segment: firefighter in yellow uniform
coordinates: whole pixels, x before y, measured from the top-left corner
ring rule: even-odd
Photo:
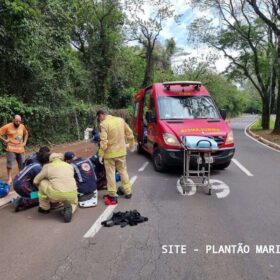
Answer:
[[[134,136],[132,131],[129,127],[127,123],[122,118],[109,115],[107,113],[105,110],[99,110],[96,115],[100,123],[100,148],[98,153],[100,162],[104,164],[106,172],[107,182],[107,188],[108,194],[104,196],[104,200],[105,204],[109,205],[113,205],[117,204],[117,189],[116,184],[115,175],[116,169],[120,174],[121,178],[122,192],[128,200],[132,196],[131,185],[127,171],[126,158],[127,151],[126,140],[129,145],[129,149],[132,151],[135,149]]]
[[[39,186],[39,207],[38,211],[45,214],[49,213],[51,207],[50,203],[63,202],[64,206],[62,213],[65,222],[70,222],[78,204],[78,198],[77,187],[76,182],[74,176],[74,168],[69,164],[63,161],[63,154],[56,153],[52,153],[49,159],[49,163],[44,165],[40,173],[33,180],[34,184]]]

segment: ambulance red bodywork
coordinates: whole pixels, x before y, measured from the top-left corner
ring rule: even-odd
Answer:
[[[223,169],[229,166],[235,151],[235,145],[232,131],[225,120],[225,111],[219,112],[207,89],[200,82],[186,81],[173,82],[156,83],[145,89],[141,89],[134,97],[134,113],[132,121],[132,125],[134,133],[138,141],[138,152],[148,152],[152,157],[154,166],[157,171],[165,171],[169,166],[180,165],[183,159],[183,154],[180,145],[180,141],[181,137],[191,135],[208,137],[213,139],[218,143],[219,150],[211,154],[213,161],[212,166],[217,169]]]

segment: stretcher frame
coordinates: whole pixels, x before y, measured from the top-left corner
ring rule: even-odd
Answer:
[[[218,151],[220,149],[212,147],[212,143],[206,139],[198,140],[196,144],[196,147],[192,148],[188,147],[184,142],[184,138],[182,138],[180,142],[181,142],[181,147],[183,150],[183,174],[180,178],[179,181],[183,191],[184,196],[189,191],[190,191],[194,184],[198,187],[202,187],[207,190],[206,193],[210,196],[212,192],[212,188],[210,180],[211,163],[214,163],[209,159],[213,159],[211,156],[212,152]],[[196,159],[197,166],[197,170],[190,169],[190,163],[192,157]],[[209,143],[209,147],[203,148],[198,146],[201,141]],[[194,180],[191,179],[196,179],[196,183]]]

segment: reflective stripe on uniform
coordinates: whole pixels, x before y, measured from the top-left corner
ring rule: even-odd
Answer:
[[[92,163],[89,159],[83,159],[85,160],[78,161],[74,163],[71,163],[72,167],[73,166],[76,173],[78,177],[79,182],[82,183],[84,181],[82,177],[82,175],[78,166],[84,163],[88,163],[91,167],[95,176],[95,180],[96,178],[96,176],[94,171],[94,167]]]
[[[38,163],[34,163],[36,164],[32,164],[27,167],[21,171],[23,172],[18,174],[20,174],[20,175],[17,179],[17,180],[21,180],[32,168],[38,166],[38,167],[42,166]]]
[[[74,169],[76,174],[77,174],[78,178],[79,183],[80,182],[84,182],[83,181],[80,170],[79,169],[74,163],[71,163],[71,165],[72,165]]]
[[[121,149],[117,151],[110,152],[106,152],[104,156],[104,158],[113,158],[125,156],[127,153],[126,148],[122,149]]]

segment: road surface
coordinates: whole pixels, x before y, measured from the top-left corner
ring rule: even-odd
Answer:
[[[130,176],[135,182],[133,188],[133,196],[131,200],[120,198],[117,208],[105,207],[101,199],[97,208],[79,209],[69,224],[63,223],[58,211],[45,215],[38,213],[36,208],[14,214],[11,206],[0,209],[1,232],[0,245],[0,279],[5,280],[31,279],[36,280],[81,280],[102,279],[123,280],[150,279],[233,280],[246,279],[251,280],[280,279],[280,202],[280,153],[256,142],[244,134],[244,128],[254,120],[253,115],[232,120],[231,124],[234,134],[237,148],[233,163],[225,170],[213,172],[212,179],[216,180],[212,196],[208,196],[199,188],[194,195],[183,196],[176,190],[176,183],[181,174],[179,169],[164,174],[155,172],[148,156],[129,153],[128,159],[128,169]],[[123,211],[137,209],[142,215],[148,217],[150,221],[131,227],[121,228],[117,226],[99,229],[98,218],[113,211]],[[99,192],[100,199],[104,192]]]

